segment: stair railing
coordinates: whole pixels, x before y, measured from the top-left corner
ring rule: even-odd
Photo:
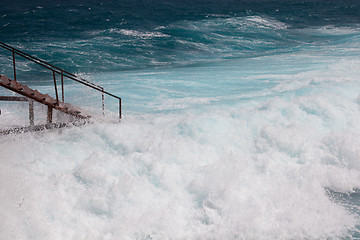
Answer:
[[[17,49],[7,44],[0,42],[0,47],[9,51],[12,52],[13,72],[14,76],[14,80],[16,80],[16,60],[15,56],[18,55],[39,65],[48,69],[52,71],[53,75],[53,79],[56,98],[57,103],[59,103],[59,97],[56,78],[56,73],[61,75],[61,101],[64,102],[64,77],[72,80],[91,88],[102,93],[102,106],[103,114],[105,115],[105,94],[118,100],[119,104],[119,119],[122,119],[121,98],[104,90],[104,88],[100,86],[88,81],[62,69],[42,60]]]

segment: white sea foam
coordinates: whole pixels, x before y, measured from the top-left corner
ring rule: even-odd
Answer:
[[[174,239],[299,238],[324,238],[341,236],[357,223],[354,216],[328,198],[325,187],[344,192],[360,187],[360,172],[355,134],[348,135],[348,130],[338,130],[335,134],[324,125],[326,119],[308,113],[297,106],[296,102],[279,99],[268,103],[266,108],[230,108],[203,113],[193,112],[185,114],[151,115],[127,118],[120,124],[97,124],[43,134],[28,134],[21,136],[9,136],[1,139],[2,214],[8,218],[1,235],[6,239],[14,238],[25,239],[29,236],[39,239],[96,239],[103,237],[110,239],[144,239],[148,237],[160,239]],[[338,108],[328,101],[329,108]]]
[[[138,37],[145,38],[162,37],[169,37],[169,35],[161,33],[162,32],[141,32],[136,30],[120,29],[121,30],[117,30],[117,32],[122,34],[124,35]]]
[[[258,16],[252,16],[245,18],[246,19],[244,20],[255,23],[257,27],[263,28],[280,29],[284,29],[288,28],[287,24],[284,23],[280,21],[274,19]]]
[[[246,29],[252,27],[258,28],[275,29],[284,29],[288,28],[288,25],[282,22],[275,19],[264,17],[266,16],[261,16],[253,15],[255,16],[241,17],[233,17],[223,18],[223,17],[216,19],[209,19],[201,21],[193,22],[185,22],[187,29],[192,29],[188,27],[193,25],[193,29],[198,29],[202,31],[205,29],[210,28],[221,26],[230,27],[235,27],[239,29]]]
[[[351,27],[339,27],[330,25],[319,28],[314,28],[306,29],[306,31],[310,32],[315,35],[338,35],[355,34],[359,32],[360,25],[355,25]]]

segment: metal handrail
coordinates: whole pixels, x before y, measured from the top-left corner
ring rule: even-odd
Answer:
[[[121,120],[121,98],[104,90],[104,88],[77,76],[76,75],[55,66],[51,64],[33,56],[19,50],[7,44],[0,42],[0,47],[12,52],[13,67],[14,73],[14,80],[16,80],[16,66],[15,61],[16,63],[15,55],[18,55],[37,64],[50,70],[53,72],[53,76],[56,98],[57,102],[59,102],[58,92],[56,78],[55,73],[60,74],[61,76],[62,103],[64,101],[64,89],[63,78],[66,77],[79,83],[96,90],[102,93],[102,104],[103,114],[105,109],[104,98],[104,94],[110,96],[119,100],[119,117]]]

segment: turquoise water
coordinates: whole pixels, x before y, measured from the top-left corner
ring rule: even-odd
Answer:
[[[359,3],[355,1],[181,1],[154,1],[94,1],[42,2],[4,1],[0,3],[0,37],[2,41],[97,83],[123,99],[123,120],[119,123],[96,116],[91,124],[81,127],[0,137],[0,192],[2,220],[0,227],[0,239],[359,239],[360,139],[360,83],[360,34]],[[18,80],[53,95],[51,73],[39,70],[35,65],[17,58]],[[100,96],[66,80],[65,99],[96,114],[101,105]],[[9,110],[7,103],[0,103],[2,126],[20,121],[19,113]],[[12,77],[10,53],[0,51],[0,72]],[[106,108],[116,116],[117,103],[106,97]],[[47,109],[38,108],[39,117]],[[17,109],[26,109],[27,105],[19,105]]]

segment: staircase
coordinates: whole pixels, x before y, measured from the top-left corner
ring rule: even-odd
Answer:
[[[29,111],[30,127],[21,127],[17,129],[25,129],[25,131],[36,130],[41,130],[53,127],[58,127],[66,126],[66,123],[60,123],[52,124],[52,112],[54,108],[59,111],[72,116],[77,120],[83,120],[87,121],[90,117],[88,114],[84,114],[80,109],[68,103],[64,103],[64,78],[74,81],[98,92],[101,94],[103,115],[105,115],[105,95],[117,99],[119,106],[119,119],[121,119],[121,98],[104,90],[104,88],[88,81],[53,65],[2,42],[0,42],[0,48],[4,49],[12,54],[13,75],[13,79],[9,79],[6,75],[0,75],[0,86],[25,97],[20,97],[0,96],[0,101],[29,101]],[[49,70],[52,74],[55,93],[56,98],[54,98],[47,94],[41,94],[38,90],[30,88],[30,87],[17,81],[16,72],[16,55],[37,64]],[[35,101],[48,107],[47,118],[47,123],[43,125],[34,126],[33,102]],[[60,92],[58,89],[58,84],[59,80],[57,80],[56,76],[60,77]],[[59,98],[59,91],[61,94],[61,101]],[[4,131],[0,131],[0,134],[4,133]],[[10,131],[5,131],[7,133]]]
[[[21,84],[14,80],[9,79],[8,77],[4,75],[0,75],[0,86],[1,86],[19,94],[34,100],[40,103],[48,106],[49,108],[58,110],[65,113],[73,116],[79,119],[87,119],[91,117],[89,116],[82,115],[80,109],[79,109],[72,105],[67,103],[59,102],[58,101],[47,94],[42,94],[38,91],[30,88],[26,85]],[[52,122],[50,119],[50,123]]]

